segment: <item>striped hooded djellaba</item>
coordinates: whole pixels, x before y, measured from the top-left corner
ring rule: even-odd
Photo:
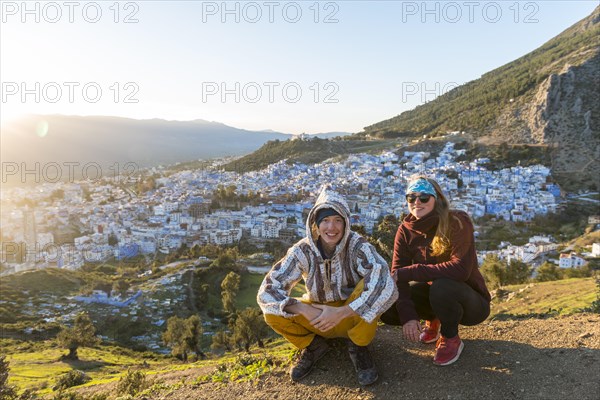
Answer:
[[[338,193],[326,186],[321,192],[309,214],[306,223],[306,236],[290,248],[285,256],[275,264],[265,277],[258,292],[257,301],[263,313],[289,317],[295,316],[283,310],[286,306],[298,303],[298,299],[290,297],[291,290],[300,280],[304,281],[306,292],[302,297],[313,303],[324,303],[345,300],[349,297],[360,280],[364,278],[364,289],[361,295],[348,306],[369,323],[395,303],[398,295],[395,283],[391,276],[387,263],[363,237],[350,229],[350,212],[346,200]],[[323,259],[316,242],[318,238],[313,229],[317,212],[324,208],[334,208],[345,220],[345,232],[331,259]]]

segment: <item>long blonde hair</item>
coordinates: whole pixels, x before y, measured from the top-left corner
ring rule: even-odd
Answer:
[[[433,239],[431,244],[432,256],[439,256],[447,254],[451,250],[450,233],[450,208],[449,203],[440,186],[435,180],[423,175],[419,175],[411,178],[411,182],[418,179],[424,179],[433,185],[437,197],[433,211],[439,216],[439,222]],[[459,219],[456,220],[462,225]]]

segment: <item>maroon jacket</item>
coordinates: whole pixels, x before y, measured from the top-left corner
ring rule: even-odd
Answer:
[[[479,270],[474,242],[473,226],[469,217],[465,212],[453,210],[450,214],[450,237],[451,249],[448,255],[440,256],[431,256],[431,243],[435,234],[439,219],[438,214],[432,213],[418,220],[410,213],[399,227],[395,238],[394,251],[392,263],[392,274],[396,278],[399,291],[399,298],[396,305],[398,310],[401,323],[420,319],[410,298],[410,290],[408,282],[412,281],[423,282],[433,281],[440,278],[447,278],[466,283],[490,302],[491,297]]]

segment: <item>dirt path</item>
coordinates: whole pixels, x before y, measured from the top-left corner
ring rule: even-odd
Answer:
[[[190,399],[227,400],[240,399],[416,399],[420,400],[431,399],[547,399],[551,400],[576,399],[600,400],[600,314],[578,314],[572,316],[555,318],[500,321],[488,321],[476,327],[461,327],[461,336],[465,343],[465,349],[459,361],[451,366],[439,367],[432,365],[433,345],[412,344],[402,340],[400,328],[381,326],[371,347],[380,373],[379,381],[372,386],[361,388],[356,382],[355,375],[345,349],[338,343],[333,343],[334,349],[320,361],[316,369],[302,383],[292,383],[283,369],[262,376],[258,381],[223,384],[209,383],[198,386],[185,385],[175,390],[157,395],[151,399]],[[162,376],[167,381],[181,380],[182,376]],[[194,379],[194,373],[188,370],[185,374],[189,383]],[[206,373],[206,369],[197,373]]]

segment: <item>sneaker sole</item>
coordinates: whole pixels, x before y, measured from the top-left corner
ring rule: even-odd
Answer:
[[[426,344],[434,343],[439,339],[440,335],[439,331],[437,335],[434,339],[431,339],[426,341],[424,340],[420,340],[421,343]]]
[[[457,361],[459,358],[462,352],[464,347],[464,344],[461,340],[461,343],[457,352],[456,356],[450,360],[444,363],[440,363],[435,361],[434,359],[433,363],[436,365],[441,366],[446,366],[451,364]]]

